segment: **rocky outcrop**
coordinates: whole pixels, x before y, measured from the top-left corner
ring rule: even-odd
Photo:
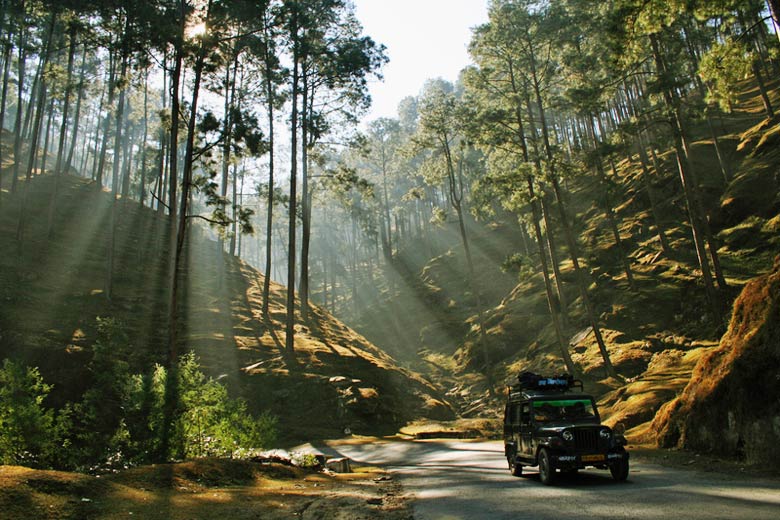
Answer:
[[[780,461],[780,257],[776,257],[772,272],[748,282],[734,305],[734,312],[727,332],[720,341],[720,345],[701,359],[695,368],[691,380],[681,395],[663,407],[656,416],[653,425],[660,447],[677,447],[738,457],[750,462]]]

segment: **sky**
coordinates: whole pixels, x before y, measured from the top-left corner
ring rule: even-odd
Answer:
[[[383,81],[372,80],[370,88],[373,104],[363,121],[369,121],[382,117],[396,117],[398,104],[405,96],[416,96],[427,79],[440,77],[450,81],[456,80],[461,69],[472,63],[466,49],[471,37],[471,28],[487,21],[487,0],[353,0],[356,8],[356,15],[364,27],[364,33],[387,47],[386,53],[391,61],[382,68]]]

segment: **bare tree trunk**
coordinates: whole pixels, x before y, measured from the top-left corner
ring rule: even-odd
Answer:
[[[2,131],[4,127],[8,87],[10,73],[11,53],[13,46],[11,42],[13,34],[9,32],[7,41],[3,49],[3,69],[2,92],[0,100],[0,204],[2,201],[2,193],[3,171],[2,165],[3,161]]]
[[[24,232],[27,208],[27,201],[32,174],[38,149],[39,134],[41,127],[47,92],[46,84],[43,77],[41,77],[33,124],[33,133],[30,144],[30,153],[25,183],[17,229],[17,235],[18,251],[21,253],[24,242]],[[50,14],[50,19],[45,46],[45,50],[41,59],[41,64],[44,68],[50,57],[52,39],[55,26],[58,15],[55,11]]]
[[[147,170],[146,165],[148,130],[148,85],[149,69],[147,68],[144,74],[144,99],[143,103],[144,107],[144,111],[143,134],[141,146],[141,174],[139,194],[139,204],[142,208],[145,202],[146,194],[146,176]]]
[[[701,225],[698,208],[696,192],[696,183],[690,166],[683,136],[682,121],[679,107],[672,92],[665,88],[663,93],[667,107],[674,112],[670,121],[672,130],[679,174],[683,187],[692,230],[694,243],[707,297],[715,317],[719,318],[721,314],[719,299],[716,295],[706,251],[705,239],[701,231]],[[666,69],[661,57],[656,35],[651,35],[650,39],[654,58],[659,73],[664,73]]]
[[[105,166],[106,156],[110,134],[111,120],[111,108],[113,105],[115,94],[115,82],[116,66],[113,52],[109,52],[109,64],[108,99],[107,104],[109,108],[106,112],[104,123],[103,135],[99,157],[96,171],[93,173],[93,177],[96,181],[95,189],[99,191],[103,186],[103,173]],[[114,158],[116,161],[118,158]]]
[[[115,116],[114,145],[114,154],[112,166],[111,212],[107,248],[107,264],[104,290],[107,299],[111,300],[113,296],[113,279],[116,233],[117,221],[117,198],[119,191],[120,156],[122,144],[122,133],[125,111],[126,89],[124,85],[120,90]],[[126,47],[126,43],[123,43],[121,62],[121,68],[119,78],[123,85],[128,66],[129,52]],[[129,29],[129,19],[126,15],[125,30],[125,38],[130,37],[126,34]]]
[[[285,346],[287,354],[291,356],[294,352],[295,318],[296,233],[297,219],[296,199],[297,195],[298,141],[298,107],[299,85],[299,58],[298,41],[293,43],[293,72],[291,100],[292,104],[291,113],[291,161],[288,246],[287,293],[287,310]],[[297,15],[293,14],[296,21],[292,22],[297,24]],[[299,37],[295,33],[294,38]],[[296,25],[295,31],[299,30]]]
[[[84,84],[86,72],[87,42],[85,42],[83,51],[82,60],[80,68],[80,75],[77,98],[74,117],[72,133],[71,132],[70,146],[66,161],[65,162],[64,170],[66,173],[70,171],[75,151],[79,128],[79,124],[84,90]],[[84,175],[83,168],[80,174]]]
[[[77,25],[73,24],[70,29],[70,36],[66,78],[66,87],[64,97],[57,156],[55,167],[55,176],[54,187],[50,199],[47,231],[47,235],[51,238],[53,231],[53,227],[54,217],[59,188],[60,177],[62,173],[62,162],[65,146],[65,138],[67,131],[67,127],[72,86],[72,77],[76,46]]]
[[[49,101],[49,105],[47,118],[46,129],[44,133],[44,144],[42,150],[39,150],[41,165],[38,173],[42,175],[47,173],[46,166],[47,168],[48,157],[50,150],[50,141],[52,122],[54,118],[54,108],[55,100],[53,96]]]
[[[650,175],[647,153],[645,147],[641,134],[638,137],[638,145],[640,161],[642,172],[641,178],[644,189],[647,194],[650,207],[662,251],[667,257],[671,257],[673,253],[664,228],[658,207],[657,199]]]
[[[763,76],[758,61],[754,60],[752,65],[752,69],[755,76],[764,108],[768,118],[770,119],[774,118],[775,113],[768,94],[768,90],[764,81]]]
[[[179,103],[179,97],[180,81],[182,72],[183,56],[183,50],[180,43],[175,50],[174,65],[174,69],[171,78],[171,127],[170,131],[168,168],[169,206],[169,214],[172,224],[175,220],[176,214],[176,205],[177,183],[178,173],[177,169],[178,163],[178,149]],[[182,11],[182,18],[185,16]],[[180,32],[183,34],[183,27]]]
[[[265,82],[268,122],[269,143],[268,188],[268,203],[266,225],[266,251],[263,290],[263,297],[262,312],[264,319],[268,320],[269,314],[270,282],[272,275],[272,244],[274,197],[274,162],[275,154],[274,109],[275,104],[273,83],[271,75],[272,65],[270,50],[268,42],[264,47]],[[269,36],[267,30],[267,14],[265,15],[263,35],[267,42]]]
[[[536,69],[536,62],[533,48],[530,53],[532,84],[534,91],[545,150],[550,171],[550,179],[557,202],[561,221],[578,283],[582,300],[602,357],[607,376],[616,377],[617,375],[611,361],[597,321],[595,311],[587,291],[587,286],[582,269],[579,264],[578,248],[574,239],[565,207],[564,198],[560,188],[554,166],[554,159],[550,142],[539,80]]]
[[[565,313],[559,313],[559,306],[560,300],[556,301],[551,282],[540,222],[541,217],[534,186],[534,180],[530,174],[526,178],[528,192],[532,210],[532,220],[545,287],[545,291],[549,310],[561,355],[567,370],[571,374],[577,374],[576,367],[568,350],[568,344],[563,337],[563,327],[559,317]],[[517,82],[512,61],[508,63],[510,70],[510,75],[513,91],[518,100],[515,110],[515,119],[518,129],[518,137],[524,162],[528,164],[532,162],[529,153],[525,128],[522,117],[522,108],[520,100],[521,90],[527,97],[528,92],[526,88],[521,89]],[[562,284],[558,286],[559,298],[563,292]],[[538,172],[540,166],[536,160],[534,166]],[[530,101],[527,105],[530,112]],[[544,205],[544,197],[540,198]],[[552,246],[552,240],[548,243]]]
[[[26,31],[24,27],[20,27],[18,38],[17,50],[18,54],[17,63],[17,104],[14,127],[14,163],[12,171],[11,192],[15,193],[17,188],[19,172],[22,161],[22,131],[23,97],[26,67]]]
[[[302,109],[301,113],[302,131],[302,192],[301,197],[302,205],[301,267],[299,296],[303,321],[308,321],[309,317],[309,263],[311,228],[311,203],[308,168],[309,134],[308,127],[311,108],[309,103],[313,103],[314,93],[310,89],[306,67],[306,63],[302,65]]]
[[[609,191],[609,184],[605,172],[600,151],[598,150],[600,143],[595,138],[595,128],[593,128],[593,119],[591,118],[590,123],[594,136],[594,140],[593,144],[597,154],[596,163],[596,167],[604,192],[603,209],[614,238],[616,247],[622,263],[629,287],[631,291],[636,291],[636,287],[633,276],[630,264],[622,242],[611,201],[611,197]],[[595,117],[602,135],[606,135],[599,116]],[[617,173],[614,163],[610,158],[610,163],[613,175],[616,177]]]

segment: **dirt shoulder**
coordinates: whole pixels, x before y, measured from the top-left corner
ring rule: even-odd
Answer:
[[[170,520],[228,518],[233,520],[262,518],[272,520],[284,518],[355,520],[365,519],[406,520],[412,517],[410,505],[403,495],[400,484],[389,475],[378,468],[353,468],[353,473],[317,472],[284,465],[220,459],[203,459],[184,463],[144,466],[101,477],[75,473],[37,470],[15,466],[0,466],[0,519],[94,519],[141,518],[151,520]]]
[[[750,464],[734,459],[728,459],[711,455],[698,453],[677,449],[664,449],[645,446],[627,446],[633,461],[656,464],[667,467],[678,468],[717,473],[737,479],[748,477],[780,479],[780,470],[773,461],[767,461],[767,464]]]

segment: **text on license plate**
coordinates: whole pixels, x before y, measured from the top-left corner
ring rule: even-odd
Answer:
[[[584,462],[603,461],[605,458],[605,456],[600,454],[598,455],[583,455],[580,459]]]

